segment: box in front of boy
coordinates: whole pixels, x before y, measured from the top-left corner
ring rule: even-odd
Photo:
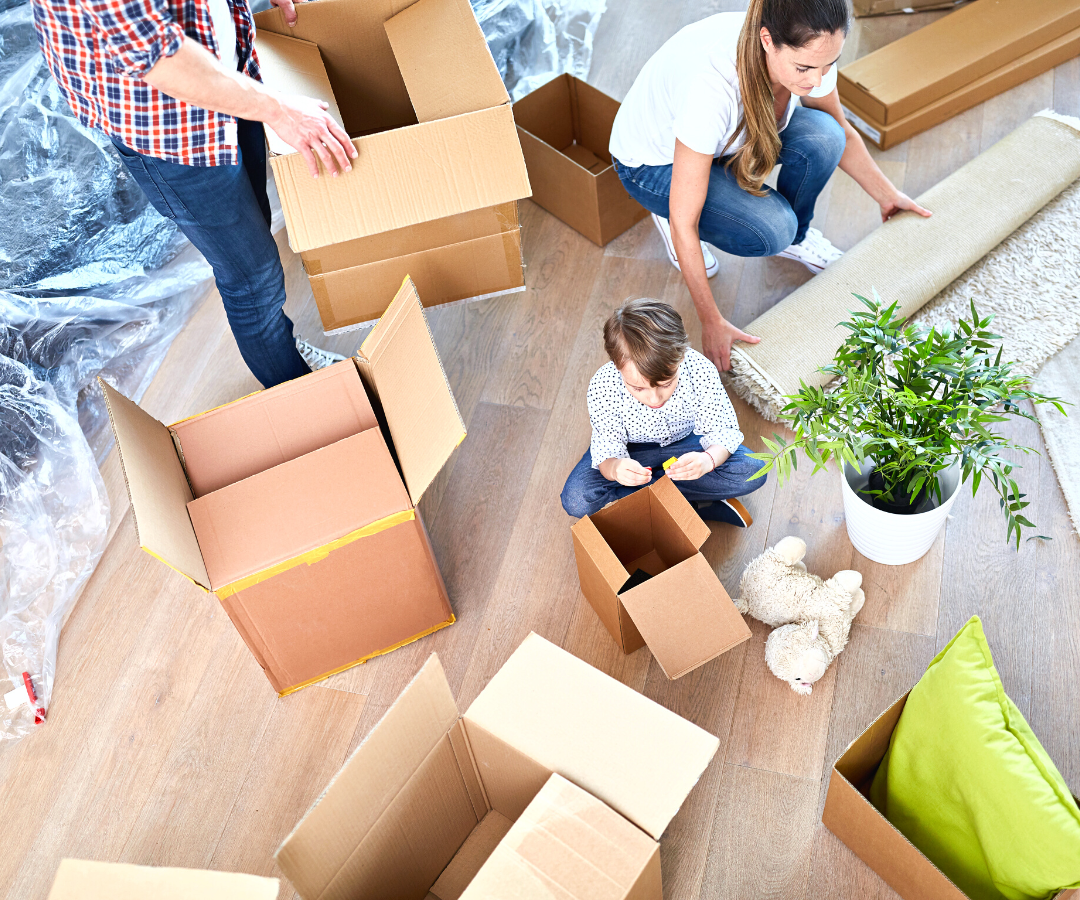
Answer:
[[[412,284],[407,280],[362,346],[359,356],[166,427],[102,381],[141,547],[217,597],[277,692],[285,694],[453,623],[450,603],[416,503],[466,433]]]

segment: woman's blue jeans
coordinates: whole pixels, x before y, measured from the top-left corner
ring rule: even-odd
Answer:
[[[278,249],[270,230],[271,214],[266,188],[266,151],[262,123],[239,120],[238,131],[240,161],[236,165],[207,167],[177,164],[140,154],[113,138],[127,169],[159,213],[173,221],[210,263],[238,348],[249,369],[266,388],[311,372],[295,347],[292,323],[282,309],[286,298],[284,276]]]
[[[802,241],[813,217],[816,200],[838,165],[846,145],[845,131],[833,117],[823,111],[797,106],[788,125],[780,134],[782,146],[778,161],[781,166],[776,189],[766,188],[766,195],[758,198],[739,187],[732,171],[718,158],[712,166],[708,191],[699,222],[699,238],[729,254],[745,257],[771,256]],[[615,161],[616,171],[630,195],[650,211],[663,218],[669,218],[672,165],[628,168]]]

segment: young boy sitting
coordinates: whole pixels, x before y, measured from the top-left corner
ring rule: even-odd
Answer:
[[[574,518],[589,515],[665,474],[663,462],[673,456],[678,459],[666,472],[703,518],[747,528],[753,519],[736,498],[755,491],[765,483],[765,477],[749,480],[764,464],[748,456],[733,408],[713,363],[691,348],[680,316],[668,303],[645,298],[626,302],[610,316],[604,328],[604,344],[611,361],[602,366],[589,382],[587,401],[592,428],[591,445],[568,478],[561,495],[563,509]]]

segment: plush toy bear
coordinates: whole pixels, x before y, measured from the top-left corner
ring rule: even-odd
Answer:
[[[775,629],[766,641],[766,662],[773,674],[788,683],[797,694],[808,695],[813,691],[811,685],[822,677],[833,659],[843,650],[848,640],[851,622],[865,601],[861,574],[851,570],[841,571],[826,581],[808,573],[802,559],[806,551],[805,541],[790,535],[749,563],[741,579],[739,599],[733,601],[741,613],[750,615]]]

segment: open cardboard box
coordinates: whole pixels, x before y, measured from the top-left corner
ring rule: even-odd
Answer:
[[[349,173],[312,179],[303,156],[268,131],[272,165],[291,245],[302,256],[327,333],[342,330],[382,315],[388,286],[411,274],[428,306],[524,288],[516,201],[531,194],[510,101],[468,0],[322,0],[297,5],[297,24],[290,28],[277,8],[256,15],[256,46],[264,82],[277,89],[326,100],[359,151]]]
[[[595,890],[556,896],[661,898],[657,841],[718,749],[719,739],[536,635],[530,634],[461,716],[437,656],[433,654],[277,851],[277,862],[304,900],[382,900],[386,898],[531,897],[535,894],[514,893],[529,873],[515,872],[516,860],[526,856],[534,874],[569,891],[583,868],[616,872],[638,892]],[[562,821],[563,835],[583,835],[583,841],[561,846],[546,839],[538,822],[551,821],[551,810],[574,809],[578,821]],[[573,785],[548,781],[556,773]]]
[[[880,715],[844,752],[833,766],[822,816],[822,823],[905,900],[968,900],[967,896],[869,802],[868,795],[876,771],[888,748],[891,737],[907,700],[907,693]],[[1066,890],[1056,895],[1056,900],[1078,900],[1080,890]]]
[[[279,879],[225,872],[177,868],[154,867],[71,859],[62,859],[47,900],[277,900],[279,889]]]
[[[514,113],[535,202],[601,247],[649,214],[629,195],[618,177],[608,150],[611,131],[620,103],[575,77],[563,74],[514,103]]]
[[[283,695],[449,625],[455,619],[416,503],[466,433],[413,285],[408,279],[361,347],[359,356],[166,427],[102,380],[141,547],[217,596],[276,690]]]
[[[647,645],[668,678],[677,678],[750,638],[751,632],[699,548],[712,532],[666,475],[596,513],[581,519],[571,529],[582,592],[625,654]],[[638,568],[653,577],[625,591],[624,586]]]

